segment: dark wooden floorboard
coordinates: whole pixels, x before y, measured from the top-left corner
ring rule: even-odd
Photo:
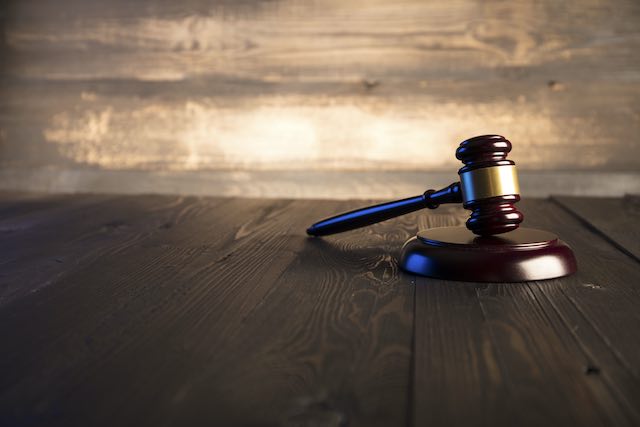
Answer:
[[[381,426],[406,425],[409,401],[411,345],[413,317],[413,287],[410,279],[399,271],[395,255],[403,242],[415,232],[415,218],[410,217],[391,225],[384,224],[351,233],[308,241],[276,283],[263,283],[271,288],[267,296],[243,321],[243,331],[229,331],[228,337],[208,340],[226,350],[217,364],[203,373],[198,383],[194,384],[194,396],[206,396],[211,384],[217,384],[245,403],[255,425]],[[239,425],[248,418],[245,412],[234,417]],[[196,407],[205,403],[195,399],[190,402]],[[351,203],[343,207],[353,208],[359,204]]]
[[[594,229],[599,231],[621,249],[640,262],[640,195],[629,195],[622,198],[606,198],[554,196],[553,200],[568,210]]]
[[[164,231],[181,221],[188,220],[194,211],[210,209],[221,200],[204,200],[193,197],[149,196],[127,196],[123,197],[87,195],[83,196],[66,196],[40,204],[34,209],[0,221],[3,243],[0,250],[0,307],[16,298],[41,289],[55,282],[60,275],[71,273],[81,266],[97,258],[115,254],[140,241],[151,234]]]
[[[96,203],[106,199],[112,199],[113,196],[94,195],[81,197],[72,195],[44,195],[36,193],[27,193],[19,194],[0,192],[0,229],[6,239],[15,231],[23,231],[33,228],[44,221],[49,221],[56,218],[55,212],[63,214],[67,211],[73,212],[75,204],[80,207],[84,204]]]
[[[640,385],[636,372],[639,360],[637,334],[639,323],[636,307],[640,300],[633,287],[638,281],[638,268],[632,260],[595,233],[585,229],[577,219],[549,201],[528,201],[520,204],[526,215],[526,226],[550,229],[574,245],[581,269],[576,276],[550,281],[519,284],[489,284],[459,283],[421,278],[417,280],[416,297],[414,413],[416,425],[633,425],[639,421]],[[592,284],[607,277],[607,291]],[[599,290],[609,294],[604,300],[599,297]]]
[[[550,200],[544,203],[523,203],[532,225],[552,230],[571,245],[577,256],[579,270],[575,275],[559,280],[560,286],[554,286],[553,281],[539,282],[534,289],[543,294],[564,321],[584,353],[584,374],[592,378],[601,378],[634,424],[640,424],[640,343],[637,332],[640,328],[640,312],[636,309],[640,304],[640,269],[638,263],[596,231],[588,229],[571,214]]]
[[[360,202],[224,199],[166,196],[58,196],[44,199],[5,194],[0,200],[0,212],[14,213],[0,217],[2,234],[0,284],[6,297],[0,307],[0,336],[6,344],[0,364],[0,425],[192,425],[214,420],[220,425],[292,426],[485,425],[633,425],[640,422],[640,372],[638,263],[600,232],[554,201],[521,201],[527,226],[553,230],[573,246],[580,264],[577,275],[556,280],[509,285],[450,282],[416,277],[400,272],[396,260],[403,242],[419,228],[461,224],[468,214],[460,208],[444,206],[349,233],[318,239],[307,239],[303,229],[315,219],[364,204]]]
[[[13,299],[0,312],[0,331],[12,344],[2,358],[0,405],[4,422],[111,425],[125,423],[164,425],[215,419],[237,425],[297,425],[306,422],[370,425],[405,424],[408,401],[413,289],[401,280],[394,258],[389,255],[412,231],[413,223],[400,227],[377,229],[328,241],[307,241],[303,230],[313,218],[355,205],[341,202],[233,200],[184,203],[174,198],[164,198],[185,221],[173,221],[171,227],[158,227],[159,218],[154,216],[146,233],[140,219],[144,210],[164,212],[162,204],[147,203],[139,209],[125,206],[127,198],[94,204],[81,197],[79,202],[93,219],[77,225],[87,229],[88,238],[76,238],[66,254],[72,259],[83,248],[91,254],[36,293]],[[107,221],[120,221],[139,231],[119,240],[96,239],[94,229]],[[47,231],[59,223],[54,219],[40,231],[45,245],[51,236]]]
[[[55,194],[30,193],[7,191],[0,191],[0,221],[10,218],[14,218],[25,213],[48,208],[52,205],[57,205],[61,200],[70,199],[74,196]]]
[[[107,375],[99,369],[127,347],[140,348],[149,352],[148,341],[153,332],[163,335],[165,326],[177,323],[175,316],[182,316],[197,292],[215,287],[217,273],[215,269],[240,245],[264,243],[262,220],[279,205],[275,201],[228,201],[216,209],[203,209],[196,216],[117,254],[101,256],[71,274],[65,275],[53,286],[10,305],[1,315],[11,317],[1,325],[7,328],[2,333],[9,333],[12,325],[14,347],[5,356],[6,366],[12,366],[12,373],[1,380],[13,393],[2,395],[2,406],[14,408],[13,413],[19,420],[23,409],[27,413],[37,405],[44,418],[50,420],[53,412],[62,411],[62,417],[75,415],[89,417],[96,423],[108,423],[113,414],[112,408],[131,396],[117,391],[123,386],[139,358],[128,359]],[[100,412],[100,403],[83,413],[79,404],[84,398],[103,403],[106,411]],[[149,356],[148,367],[172,353],[173,348],[157,348],[159,360]],[[150,378],[132,376],[132,388],[152,379],[155,374],[147,372]],[[212,270],[205,281],[195,282],[194,278],[209,266]],[[71,388],[80,391],[70,399],[62,399]],[[266,230],[283,230],[281,221]],[[121,420],[131,419],[132,414],[123,413]],[[45,381],[40,378],[42,372],[48,372]],[[112,212],[114,218],[121,218],[118,212]],[[86,381],[93,376],[97,377],[95,381]],[[163,388],[153,388],[152,394]],[[62,376],[66,381],[55,382]],[[263,251],[263,259],[269,259]],[[280,236],[281,245],[285,238]],[[77,404],[65,406],[69,402]]]

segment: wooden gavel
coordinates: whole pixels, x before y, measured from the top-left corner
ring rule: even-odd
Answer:
[[[467,228],[477,235],[486,236],[504,233],[517,229],[523,220],[523,214],[513,205],[520,200],[518,179],[514,162],[506,158],[512,147],[510,141],[500,135],[486,135],[475,137],[462,142],[456,151],[456,157],[465,164],[458,172],[460,180],[438,191],[431,189],[421,195],[400,200],[363,208],[338,215],[318,222],[307,229],[308,235],[317,236],[334,234],[370,225],[425,208],[434,209],[445,203],[462,203],[464,208],[472,211],[470,218],[466,222]]]

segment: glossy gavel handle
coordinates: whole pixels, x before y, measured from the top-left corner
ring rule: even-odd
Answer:
[[[422,195],[359,209],[345,213],[326,219],[314,224],[306,230],[309,235],[318,236],[333,234],[342,232],[362,227],[383,221],[418,210],[422,209],[427,207],[427,200],[424,194]]]
[[[317,222],[307,229],[308,234],[314,236],[320,236],[338,233],[362,227],[376,223],[425,208],[436,209],[440,204],[447,203],[460,203],[462,199],[460,185],[459,183],[454,183],[438,191],[432,190],[428,190],[422,195],[359,209],[345,213]]]

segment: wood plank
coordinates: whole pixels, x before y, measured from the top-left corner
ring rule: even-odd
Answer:
[[[587,230],[550,201],[528,201],[521,202],[527,225],[556,231],[574,245],[580,264],[580,272],[572,277],[549,281],[520,284],[486,284],[458,283],[422,278],[417,281],[416,296],[414,414],[416,425],[466,425],[478,423],[490,425],[633,425],[640,419],[637,409],[640,396],[640,385],[633,361],[638,361],[638,344],[632,337],[640,322],[631,305],[639,303],[637,292],[629,292],[629,285],[638,279],[638,271],[633,261]],[[583,284],[598,277],[608,277],[610,295],[605,302],[597,294],[582,292],[588,288]],[[582,305],[598,311],[586,312]],[[608,262],[596,261],[603,256]],[[610,307],[619,307],[611,314]]]
[[[617,425],[630,425],[622,410],[606,388],[590,384],[584,373],[584,364],[570,341],[568,345],[564,340],[569,334],[563,324],[557,331],[557,322],[542,310],[526,285],[509,287],[419,279],[417,283],[416,308],[415,386],[414,395],[415,425],[422,425],[605,425],[613,421]]]
[[[561,4],[548,0],[534,5],[522,0],[505,4],[479,3],[467,0],[448,3],[406,1],[399,5],[388,1],[368,2],[364,0],[341,2],[330,0],[301,4],[293,0],[266,2],[260,0],[228,1],[205,4],[198,0],[184,1],[178,6],[164,0],[146,0],[133,3],[92,4],[77,0],[65,0],[65,14],[59,14],[59,4],[54,1],[21,2],[13,0],[7,8],[6,44],[11,54],[8,68],[13,75],[30,78],[98,78],[154,80],[175,80],[206,75],[276,81],[296,79],[306,81],[376,78],[424,78],[449,76],[455,80],[498,77],[521,78],[534,68],[562,81],[572,77],[592,79],[595,74],[610,79],[636,79],[638,59],[628,55],[638,47],[636,18],[640,12],[637,3],[629,0],[617,0],[606,5],[597,0],[583,1],[574,0]]]
[[[369,93],[362,93],[361,83],[286,84],[233,82],[209,80],[168,83],[125,81],[34,82],[11,81],[2,88],[4,109],[0,113],[0,126],[4,131],[5,151],[13,167],[48,167],[49,172],[62,169],[52,184],[65,179],[64,169],[85,166],[121,170],[188,172],[214,170],[418,170],[453,171],[461,166],[453,154],[460,141],[483,132],[502,132],[516,145],[511,158],[533,170],[568,170],[633,171],[638,169],[639,148],[626,142],[639,124],[631,108],[640,91],[635,83],[612,81],[576,85],[561,94],[551,92],[544,81],[533,75],[525,81],[496,80],[437,81],[427,91],[414,82],[389,82]],[[87,183],[99,189],[101,179]],[[592,112],[597,112],[599,120],[593,121]]]
[[[640,262],[640,226],[640,195],[628,195],[623,198],[582,198],[563,196],[555,196],[551,198],[561,206],[568,210],[588,226],[601,234],[620,249]]]
[[[397,289],[398,273],[393,259],[387,255],[384,239],[395,234],[365,233],[360,244],[342,260],[353,241],[347,237],[333,249],[304,238],[304,227],[314,218],[348,206],[344,203],[325,203],[235,200],[149,237],[119,252],[108,252],[61,278],[55,285],[12,303],[0,313],[0,330],[13,344],[2,360],[3,373],[11,366],[11,373],[3,377],[0,384],[0,410],[6,424],[33,419],[52,424],[79,423],[102,425],[129,423],[156,425],[207,420],[267,424],[349,419],[352,425],[372,425],[361,421],[372,419],[373,425],[402,424],[407,412],[411,331],[412,289]],[[393,240],[403,240],[408,232],[400,230]],[[382,249],[372,250],[374,244],[380,244]]]
[[[574,356],[555,329],[555,325],[540,308],[526,284],[479,284],[419,278],[416,284],[415,369],[414,409],[416,425],[602,425],[604,421],[594,397],[588,390],[581,370],[571,369],[569,361]],[[457,216],[460,224],[466,219],[467,214],[460,210]],[[619,421],[620,417],[614,412],[614,420]]]
[[[640,282],[640,270],[636,261],[622,252],[599,234],[587,229],[571,215],[552,202],[542,204],[524,204],[529,217],[534,217],[534,225],[554,230],[573,247],[578,259],[579,272],[566,280],[566,286],[561,287],[557,293],[546,293],[555,309],[562,315],[586,354],[585,373],[600,376],[627,411],[635,424],[640,418],[638,410],[640,401],[640,346],[635,333],[640,327],[640,315],[635,308],[640,302],[640,294],[636,284]]]
[[[179,222],[188,220],[199,209],[213,209],[215,204],[201,201],[195,197],[128,196],[124,197],[88,195],[55,197],[48,207],[45,202],[34,204],[39,208],[27,214],[13,216],[0,222],[3,244],[0,250],[0,308],[15,299],[37,291],[56,282],[61,277],[89,264],[97,258],[117,253],[155,233],[162,232]]]
[[[66,261],[51,252],[63,245],[66,237],[75,238],[74,233],[82,233],[83,229],[73,229],[73,225],[103,209],[101,205],[114,198],[114,196],[99,195],[86,197],[77,197],[66,195],[57,195],[34,200],[8,206],[0,221],[0,231],[3,244],[0,248],[0,307],[13,299],[34,292],[50,283],[49,279],[68,267],[61,265]],[[67,227],[71,233],[67,236]],[[22,259],[22,263],[16,262]]]
[[[430,188],[442,188],[457,180],[456,168],[442,172],[426,171],[305,170],[293,171],[272,170],[250,171],[212,171],[152,173],[148,171],[92,170],[65,169],[52,171],[46,168],[24,169],[7,168],[0,171],[0,188],[5,188],[54,193],[89,192],[112,194],[173,194],[222,197],[233,197],[239,195],[252,198],[307,198],[337,200],[367,199],[392,200],[423,193],[427,182]],[[640,192],[640,175],[633,172],[572,171],[519,171],[520,191],[528,197],[547,197],[553,192],[583,196],[622,196],[635,191]]]
[[[5,191],[0,191],[0,222],[10,218],[14,219],[18,216],[36,211],[46,210],[58,204],[63,200],[68,199],[68,196],[47,194],[43,192]]]
[[[409,278],[399,272],[395,254],[403,242],[415,232],[415,214],[401,220],[329,238],[310,240],[265,298],[243,321],[246,331],[252,331],[250,340],[245,332],[231,333],[223,339],[225,352],[218,357],[218,364],[203,372],[193,391],[194,395],[205,395],[213,383],[247,405],[252,415],[236,414],[232,424],[299,425],[337,425],[372,426],[406,425],[410,379],[410,359],[413,301],[413,290]],[[208,344],[213,348],[222,341],[215,339]],[[190,403],[196,409],[201,403],[196,399]],[[187,423],[195,421],[195,417],[188,416]]]
[[[151,325],[168,327],[184,314],[179,303],[192,303],[194,288],[201,294],[214,286],[217,271],[204,282],[193,280],[201,270],[222,268],[224,260],[232,256],[239,246],[260,242],[265,254],[287,241],[279,236],[264,239],[265,233],[259,230],[271,231],[282,222],[274,220],[265,226],[260,222],[273,211],[282,212],[283,203],[246,200],[229,202],[221,209],[202,211],[188,222],[176,225],[160,235],[152,236],[139,245],[128,248],[118,255],[106,254],[42,291],[15,302],[2,314],[19,322],[2,331],[4,337],[13,330],[12,342],[16,345],[3,361],[21,374],[4,376],[0,396],[1,413],[13,423],[33,417],[55,422],[54,412],[64,407],[62,424],[78,419],[94,417],[97,424],[103,415],[103,422],[114,416],[113,407],[122,404],[122,389],[129,389],[127,399],[136,399],[136,387],[142,384],[128,377],[138,359],[128,359],[129,366],[103,377],[101,367],[125,348],[144,342]],[[64,397],[68,392],[91,377],[102,384],[103,389],[93,387],[91,381],[84,385],[84,392],[75,401],[87,398],[85,410]],[[164,351],[172,354],[174,345],[181,345],[179,340],[157,355],[162,363]],[[251,302],[250,288],[241,288],[246,301]],[[133,341],[122,340],[128,333],[137,336]],[[14,335],[21,329],[29,335]],[[168,332],[161,327],[158,331],[163,336]],[[227,287],[220,287],[220,292],[230,291]],[[276,263],[275,275],[282,265]],[[104,400],[103,396],[110,396],[112,401]],[[177,312],[171,310],[178,303]],[[132,406],[131,411],[140,416]]]
[[[401,243],[418,228],[458,224],[467,216],[461,209],[447,207],[327,239],[304,239],[304,226],[318,217],[354,206],[353,202],[231,200],[211,208],[196,209],[176,203],[176,209],[195,212],[168,229],[138,238],[128,237],[122,250],[116,250],[115,242],[40,292],[15,301],[0,311],[0,334],[11,343],[0,364],[0,423],[25,422],[45,424],[191,424],[213,419],[248,425],[405,425],[411,413],[416,424],[453,425],[474,423],[520,425],[632,425],[638,422],[639,376],[636,368],[640,353],[634,335],[640,323],[634,308],[638,302],[638,265],[551,201],[522,201],[527,225],[554,230],[575,247],[581,268],[577,275],[566,279],[517,285],[469,284],[417,279],[414,304],[411,276],[398,273],[396,259]],[[413,304],[416,312],[413,409],[408,399]],[[126,210],[125,218],[140,216],[144,206]],[[111,211],[113,218],[123,218],[120,208]]]

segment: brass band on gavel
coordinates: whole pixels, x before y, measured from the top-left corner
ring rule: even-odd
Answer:
[[[460,174],[463,203],[467,203],[476,200],[489,198],[499,196],[520,194],[519,184],[515,165],[501,165],[472,170]]]

